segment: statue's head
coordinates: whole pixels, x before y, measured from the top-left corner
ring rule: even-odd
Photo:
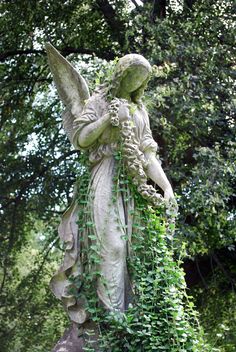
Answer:
[[[151,74],[152,69],[149,63],[142,55],[134,54],[128,54],[121,58],[118,62],[115,68],[110,88],[110,94],[114,97],[119,97],[124,92],[129,95],[133,102],[138,102],[143,93]]]

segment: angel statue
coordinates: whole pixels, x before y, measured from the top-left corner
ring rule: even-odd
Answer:
[[[127,259],[132,241],[132,228],[135,203],[128,185],[125,195],[128,201],[124,199],[124,193],[117,187],[114,193],[115,183],[119,182],[119,176],[117,172],[119,161],[117,154],[122,145],[122,156],[128,176],[140,194],[151,205],[161,205],[175,202],[172,188],[156,156],[157,145],[152,136],[147,112],[141,100],[145,88],[150,78],[152,70],[151,65],[143,56],[136,54],[128,54],[121,58],[116,65],[112,77],[96,89],[90,97],[86,82],[70,63],[50,44],[45,44],[49,63],[59,95],[66,109],[62,116],[65,130],[73,146],[87,156],[90,172],[90,177],[87,189],[87,202],[79,203],[76,196],[80,191],[79,186],[74,196],[73,202],[63,216],[59,229],[59,234],[65,245],[65,255],[63,263],[51,281],[51,288],[57,298],[61,299],[66,310],[74,326],[82,328],[90,321],[90,315],[87,310],[86,296],[73,293],[71,289],[73,282],[72,278],[83,278],[83,273],[95,270],[93,266],[87,267],[83,249],[97,243],[99,250],[99,260],[96,268],[101,274],[97,279],[95,284],[97,297],[100,305],[108,312],[125,312],[132,298],[132,284],[127,266]],[[81,226],[78,219],[83,207],[87,217],[90,221]],[[160,195],[153,186],[146,182],[150,179],[163,190],[164,197]],[[79,283],[78,290],[83,290],[83,284]],[[87,234],[93,232],[92,240]]]

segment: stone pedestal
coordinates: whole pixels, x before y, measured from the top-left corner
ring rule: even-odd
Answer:
[[[98,337],[97,329],[95,325],[95,324],[91,322],[87,322],[79,329],[77,325],[76,324],[72,324],[70,328],[65,331],[63,335],[57,343],[53,349],[52,352],[84,352],[83,348],[85,345],[85,341],[87,341],[88,345],[94,348],[95,351],[99,352],[98,343],[97,345]]]
[[[57,343],[53,349],[52,352],[83,352],[84,340],[82,336],[79,337],[79,330],[78,328],[74,323],[70,328],[65,331],[64,334]]]

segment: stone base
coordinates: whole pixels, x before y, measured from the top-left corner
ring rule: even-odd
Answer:
[[[88,322],[83,325],[83,326],[79,328],[76,324],[72,324],[70,328],[66,330],[65,331],[63,335],[57,343],[53,349],[52,352],[83,352],[83,348],[85,345],[85,341],[87,341],[88,345],[94,348],[95,351],[99,352],[98,343],[97,344],[98,339],[98,335],[96,327],[93,322]]]

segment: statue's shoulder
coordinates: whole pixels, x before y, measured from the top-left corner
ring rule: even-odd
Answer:
[[[88,101],[95,102],[103,102],[107,101],[107,97],[106,90],[102,87],[97,87],[92,94],[88,100]]]
[[[146,116],[148,116],[148,112],[146,107],[144,103],[141,101],[139,101],[137,105],[138,105],[138,108],[140,112]]]
[[[108,103],[107,99],[105,95],[102,91],[96,90],[95,90],[93,94],[87,100],[85,104],[84,110],[91,109],[96,110],[98,114],[102,113],[108,107]]]

